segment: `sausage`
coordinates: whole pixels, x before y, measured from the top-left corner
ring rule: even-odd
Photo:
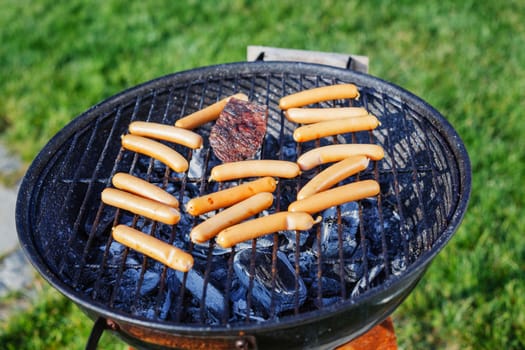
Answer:
[[[240,185],[191,199],[186,205],[186,211],[190,214],[195,216],[203,214],[210,211],[215,210],[229,206],[239,202],[249,197],[261,192],[271,192],[275,191],[276,185],[275,179],[271,177],[264,177],[253,181],[247,182]]]
[[[170,225],[176,224],[180,219],[180,214],[178,210],[165,204],[159,202],[117,189],[111,188],[107,188],[102,191],[102,200],[105,204],[120,208],[141,216]]]
[[[193,256],[176,247],[158,239],[152,236],[139,231],[133,228],[121,224],[116,226],[112,230],[112,235],[115,240],[120,243],[145,255],[158,261],[175,270],[186,272],[192,268],[194,261]]]
[[[122,146],[126,149],[149,156],[162,162],[168,166],[168,167],[177,172],[185,172],[188,168],[188,162],[182,155],[173,149],[157,141],[149,139],[145,137],[128,134],[122,137]]]
[[[306,106],[307,105],[323,101],[350,98],[359,98],[359,92],[357,88],[354,84],[337,84],[335,85],[323,86],[302,91],[282,97],[279,102],[279,106],[282,110],[286,110],[290,108]]]
[[[288,211],[295,212],[305,212],[311,214],[313,214],[334,206],[353,201],[377,195],[379,193],[380,189],[378,182],[374,180],[363,180],[334,188],[314,194],[304,199],[293,202],[288,206]]]
[[[300,189],[297,195],[297,200],[304,199],[314,194],[330,188],[339,182],[367,168],[369,163],[369,158],[361,154],[356,156],[351,156],[336,163],[325,169],[314,177]]]
[[[295,142],[305,142],[323,137],[358,131],[371,130],[375,129],[380,124],[377,118],[372,115],[367,115],[365,116],[326,121],[310,124],[299,127],[294,131],[293,135]]]
[[[273,202],[273,194],[268,192],[261,192],[250,197],[224,210],[196,226],[191,230],[190,235],[191,240],[195,243],[202,243],[214,237],[222,230],[240,222],[252,216],[257,214],[271,206]]]
[[[175,208],[178,208],[179,204],[177,198],[161,188],[138,177],[125,173],[116,173],[112,178],[112,182],[113,186],[121,190],[125,191],[150,199],[154,200]]]
[[[229,180],[249,177],[268,176],[287,178],[294,178],[300,174],[299,166],[294,162],[279,160],[244,160],[246,161],[231,162],[218,165],[211,170],[210,181],[225,181]]]
[[[314,220],[310,214],[298,212],[279,212],[273,214],[246,221],[224,229],[217,235],[216,240],[217,244],[223,248],[228,248],[233,246],[238,243],[259,237],[267,234],[284,230],[309,230],[318,220]]]
[[[369,113],[365,108],[359,107],[341,107],[339,108],[291,108],[284,111],[285,117],[290,121],[302,124],[310,124],[318,122],[339,119],[351,118],[356,117],[365,116]]]
[[[319,165],[331,162],[336,162],[353,155],[364,155],[373,160],[381,160],[384,156],[384,151],[381,146],[373,144],[337,144],[335,145],[331,145],[315,148],[301,155],[297,160],[300,169],[304,171],[309,170]]]
[[[202,148],[203,141],[202,136],[190,130],[169,125],[159,123],[136,121],[129,124],[129,132],[134,135],[149,137],[155,139],[163,140],[179,144],[194,149]]]
[[[248,101],[248,96],[242,93],[240,93],[227,97],[209,106],[195,112],[180,119],[176,121],[175,126],[186,129],[193,129],[199,126],[217,119],[227,103],[231,98],[234,98],[246,101]]]

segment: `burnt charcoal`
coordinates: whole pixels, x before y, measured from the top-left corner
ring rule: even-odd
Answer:
[[[227,254],[231,252],[230,248],[225,249],[215,244],[211,245],[210,241],[207,241],[203,243],[194,243],[192,255],[195,257],[199,257],[204,259],[208,256],[210,247],[213,249],[212,254],[212,255],[217,256],[221,256]]]
[[[324,298],[337,296],[341,294],[341,283],[340,279],[338,279],[322,276],[320,282],[318,279],[314,280],[310,289],[309,290],[309,294],[314,298],[316,297],[319,289],[319,283],[321,290],[321,294]]]
[[[139,291],[140,295],[145,295],[149,293],[155,289],[158,285],[160,280],[160,276],[158,273],[148,270],[143,273],[141,287]],[[127,269],[123,274],[122,278],[126,285],[130,287],[133,293],[138,285],[138,283],[140,276],[140,271],[136,269]],[[121,284],[121,288],[123,288],[123,281]],[[129,293],[129,288],[127,288],[127,292]]]
[[[279,141],[274,136],[267,134],[263,142],[262,151],[262,158],[265,159],[274,159],[276,155],[276,151],[280,149]]]
[[[277,251],[275,282],[272,287],[272,251],[255,250],[254,263],[255,268],[251,291],[253,300],[261,307],[263,311],[269,312],[272,305],[272,298],[274,298],[273,308],[276,315],[284,311],[294,309],[296,300],[299,306],[303,304],[306,298],[306,288],[302,279],[295,276],[295,270],[284,253]],[[253,253],[251,249],[246,249],[238,252],[234,258],[234,268],[237,276],[245,288],[250,288],[250,266]],[[298,287],[297,291],[295,287],[297,281]]]
[[[384,264],[381,262],[377,262],[371,266],[368,270],[368,274],[362,276],[355,286],[351,293],[352,297],[356,297],[365,291],[370,287],[372,283],[380,274],[384,268]]]
[[[285,134],[281,151],[282,159],[283,160],[292,161],[296,161],[297,159],[297,144],[295,141],[291,136],[286,136]]]
[[[273,238],[273,234],[267,234],[256,239],[256,245],[257,249],[267,248],[273,246],[274,243]],[[238,251],[252,248],[252,239],[247,241],[236,244],[236,248]]]
[[[311,231],[295,231],[287,230],[282,232],[281,230],[280,235],[283,239],[283,243],[279,245],[279,249],[284,252],[293,251],[296,249],[299,249],[305,245],[308,240],[310,236]],[[297,242],[297,238],[299,238],[299,242]]]
[[[215,155],[224,162],[229,162],[240,161],[253,158],[261,146],[266,130],[267,107],[253,102],[239,100],[232,98],[225,106],[219,117],[210,132],[209,141]]]
[[[303,251],[300,251],[299,258],[296,264],[296,256],[295,252],[291,251],[288,255],[288,260],[291,262],[295,270],[295,265],[298,263],[299,267],[299,271],[301,278],[305,284],[305,285],[310,286],[314,279],[316,279],[317,267],[317,258],[312,250],[307,250]]]
[[[111,206],[104,206],[104,207],[98,219],[98,222],[95,222],[97,214],[97,210],[93,210],[88,216],[84,225],[84,230],[86,235],[90,236],[92,235],[96,238],[109,235],[110,232],[113,225],[114,217],[115,219],[116,208]]]
[[[344,277],[345,281],[348,283],[354,284],[355,283],[361,279],[364,273],[364,265],[360,262],[357,261],[355,262],[348,263],[343,265]],[[334,266],[337,270],[340,266]]]
[[[297,194],[296,190],[296,186],[293,182],[284,180],[280,180],[281,185],[280,192],[281,195],[277,200],[280,208],[287,208],[290,204],[296,200],[296,196]]]
[[[323,261],[338,260],[340,257],[339,250],[342,249],[343,253],[343,259],[347,260],[352,257],[358,244],[356,235],[358,230],[359,222],[359,214],[357,202],[350,202],[339,206],[341,227],[341,240],[339,239],[338,224],[338,211],[336,207],[332,207],[326,210],[322,213],[323,219],[321,223],[321,229],[320,242],[315,242],[313,246],[315,253],[322,256]],[[319,246],[321,250],[319,251]]]
[[[247,296],[248,290],[240,281],[238,278],[234,277],[232,282],[232,286],[230,295],[230,299],[232,303],[232,309],[233,313],[230,318],[230,322],[238,322],[243,321],[248,318],[253,321],[265,321],[267,318],[266,313],[256,310],[252,307],[248,308]]]
[[[167,320],[171,313],[172,307],[172,305],[175,299],[176,299],[174,293],[171,289],[168,289],[163,303],[158,315],[159,319],[163,320]]]
[[[205,304],[206,310],[212,313],[215,318],[219,318],[223,315],[225,303],[224,297],[220,290],[211,283],[207,282],[206,287]],[[185,287],[196,300],[196,306],[200,305],[205,286],[204,276],[194,268],[187,272],[186,282]],[[184,273],[179,271],[175,271],[174,275],[178,282],[174,281],[169,284],[170,288],[177,288],[177,293],[183,280]],[[197,312],[201,313],[200,307]]]
[[[398,276],[402,274],[407,268],[407,258],[404,256],[397,256],[390,262],[391,268],[391,273],[394,275]]]

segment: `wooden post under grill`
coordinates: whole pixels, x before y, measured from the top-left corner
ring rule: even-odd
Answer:
[[[358,338],[351,341],[337,348],[337,350],[397,350],[397,340],[395,334],[393,323],[390,317],[380,324],[376,326],[366,333]]]

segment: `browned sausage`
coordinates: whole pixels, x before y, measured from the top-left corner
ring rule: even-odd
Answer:
[[[145,137],[128,134],[122,137],[122,146],[126,149],[149,156],[162,162],[168,166],[168,167],[177,172],[185,172],[188,168],[188,161],[179,153],[173,149],[157,141]]]
[[[129,132],[134,135],[147,137],[171,142],[185,146],[194,149],[201,148],[203,141],[201,136],[193,131],[178,127],[159,123],[136,121],[129,124]]]
[[[305,212],[313,214],[334,206],[353,201],[377,195],[380,190],[379,184],[374,180],[363,180],[334,188],[314,194],[304,199],[293,202],[289,205],[288,210],[292,212]]]
[[[209,106],[195,112],[176,121],[175,126],[186,129],[193,129],[199,126],[217,119],[224,107],[231,98],[241,99],[241,100],[247,101],[249,97],[242,93],[240,93],[228,97],[221,100]]]
[[[102,191],[102,200],[105,204],[126,210],[135,214],[139,215],[170,225],[176,224],[180,219],[180,214],[178,210],[165,204],[149,199],[145,198],[120,190],[112,188],[107,188]]]
[[[223,230],[217,235],[216,240],[217,244],[224,248],[228,248],[238,243],[259,237],[267,234],[284,230],[308,230],[319,220],[314,220],[309,214],[296,212],[279,212],[250,220],[227,228]]]
[[[361,154],[356,156],[351,156],[332,165],[321,172],[314,177],[300,189],[297,195],[298,200],[304,199],[314,194],[330,188],[339,182],[367,168],[369,163],[369,158]]]
[[[335,145],[331,145],[315,148],[301,155],[297,160],[297,162],[301,170],[309,170],[319,165],[332,162],[337,162],[350,156],[359,155],[364,155],[373,160],[381,160],[384,156],[384,151],[381,146],[373,144],[339,144]]]
[[[240,185],[191,199],[186,206],[186,211],[190,214],[195,216],[203,214],[210,211],[215,210],[229,206],[239,202],[255,194],[262,192],[273,192],[276,187],[276,181],[271,177],[264,177],[253,181],[247,182]]]
[[[335,84],[337,85],[324,86],[301,91],[293,94],[288,95],[280,99],[279,106],[281,109],[286,110],[290,108],[306,106],[307,105],[323,101],[339,99],[354,98],[359,98],[359,92],[357,88],[354,84]]]
[[[221,230],[238,223],[252,216],[257,214],[271,206],[273,202],[273,194],[268,192],[261,192],[250,197],[224,210],[193,228],[190,233],[190,237],[194,243],[202,243],[216,236]]]
[[[113,238],[118,242],[147,256],[160,262],[173,269],[185,272],[189,271],[193,267],[194,260],[191,255],[176,247],[149,235],[132,228],[125,225],[119,225],[113,228],[112,233]]]
[[[294,131],[293,135],[295,142],[304,142],[328,136],[337,135],[345,133],[362,131],[375,129],[380,124],[377,118],[372,115],[367,115],[365,116],[319,122],[306,125],[299,127]]]

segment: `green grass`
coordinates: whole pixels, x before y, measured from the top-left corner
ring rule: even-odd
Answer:
[[[1,348],[7,350],[30,349],[84,349],[94,322],[78,310],[76,306],[39,278],[35,282],[35,288],[39,290],[38,297],[31,308],[21,313],[16,313],[4,322],[0,322],[0,340]],[[99,343],[99,349],[106,349],[123,350],[127,349],[125,343],[109,332],[104,332]],[[12,295],[0,301],[7,304],[16,304],[21,300],[30,298],[20,295]]]
[[[463,223],[454,238],[437,258],[414,292],[394,314],[399,345],[407,349],[519,349],[525,347],[525,246],[524,231],[525,125],[523,121],[525,81],[525,3],[521,1],[322,1],[232,1],[228,2],[196,1],[133,2],[112,0],[95,2],[43,0],[39,2],[0,0],[0,138],[28,161],[66,123],[92,105],[124,89],[162,75],[199,66],[245,60],[246,45],[261,45],[369,55],[371,62],[370,73],[395,83],[422,97],[446,116],[464,139],[472,161],[473,187],[470,205]],[[9,327],[1,329],[0,342],[12,348],[74,348],[81,348],[91,322],[60,296],[43,297],[34,309],[10,321]]]

